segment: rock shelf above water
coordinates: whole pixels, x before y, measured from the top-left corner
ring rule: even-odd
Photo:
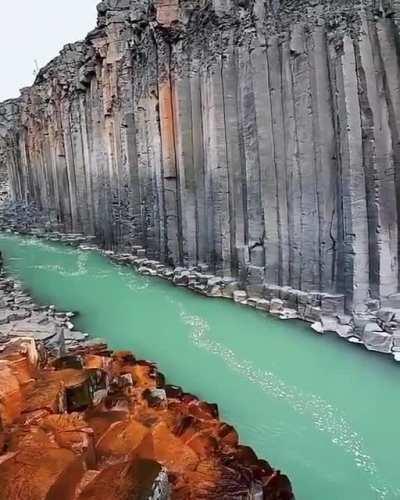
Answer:
[[[10,280],[3,276],[0,280],[2,298],[11,312],[13,328],[5,329],[10,323],[0,326],[0,500],[74,500],[105,499],[109,500],[132,499],[244,499],[289,500],[294,498],[289,480],[265,461],[257,458],[251,449],[241,444],[234,428],[219,419],[217,406],[202,401],[178,387],[167,384],[164,377],[152,362],[136,359],[134,354],[127,352],[111,353],[103,341],[78,338],[66,341],[63,334],[72,314],[57,313],[53,308],[39,307]]]

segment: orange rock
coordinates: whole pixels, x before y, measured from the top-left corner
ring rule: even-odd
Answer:
[[[51,380],[60,380],[65,388],[66,394],[66,403],[68,411],[76,411],[85,409],[91,405],[92,401],[91,386],[88,373],[84,370],[67,369],[63,370],[57,371],[51,374]]]
[[[112,368],[112,359],[108,357],[100,356],[92,354],[88,354],[90,355],[85,356],[84,363],[84,365],[86,369],[100,369],[111,372]]]
[[[134,460],[107,467],[97,474],[89,473],[89,480],[84,478],[82,490],[76,495],[76,500],[138,500],[148,498],[151,494],[153,485],[155,480],[161,471],[160,465],[153,461],[149,460]]]
[[[33,347],[16,343],[0,361],[0,500],[129,500],[139,498],[148,493],[163,464],[173,484],[172,499],[187,500],[205,500],[246,498],[255,492],[263,490],[265,498],[269,500],[289,500],[293,498],[290,484],[287,478],[271,468],[267,462],[259,460],[251,448],[239,445],[238,435],[232,427],[219,421],[217,405],[206,403],[174,386],[165,386],[165,380],[153,363],[136,360],[133,354],[122,352],[109,357],[103,346],[100,350],[92,349],[54,361],[51,369],[36,365],[34,352],[27,352]]]
[[[0,500],[47,500],[51,489],[56,483],[59,478],[63,477],[66,471],[77,459],[74,453],[69,450],[53,447],[39,441],[39,446],[29,447],[25,441],[25,449],[18,451],[0,464]]]
[[[137,450],[138,457],[154,459],[166,467],[170,471],[174,473],[179,473],[186,470],[194,470],[199,461],[199,457],[190,447],[186,445],[169,430],[165,423],[159,423],[152,429],[151,433],[146,436],[142,442],[141,446]]]
[[[61,381],[48,379],[45,376],[44,378],[37,380],[34,386],[27,394],[23,407],[23,411],[27,413],[45,409],[52,413],[58,413],[66,411],[66,402],[65,387]]]
[[[76,457],[74,461],[71,462],[57,478],[47,493],[46,500],[73,500],[76,496],[76,491],[86,471],[86,467],[81,457]]]
[[[17,377],[14,374],[7,361],[0,361],[0,418],[4,426],[12,424],[15,419],[21,414],[22,408],[22,396],[20,384]]]
[[[3,452],[6,441],[6,438],[3,425],[0,417],[0,457],[2,452]]]
[[[85,414],[85,419],[94,432],[94,438],[96,443],[100,439],[112,424],[120,421],[125,420],[129,417],[129,413],[126,411],[113,411],[115,410],[106,411],[104,408],[88,409]]]
[[[13,356],[20,356],[26,358],[27,365],[29,365],[29,370],[30,374],[34,373],[38,365],[39,359],[39,354],[34,339],[30,338],[17,338],[6,345],[4,351],[0,353],[0,360],[6,360],[10,361]]]
[[[218,448],[218,443],[215,437],[212,436],[207,430],[196,433],[190,439],[185,442],[185,444],[194,450],[199,457],[204,458],[211,457],[215,455]]]
[[[51,415],[45,417],[40,423],[40,428],[53,435],[55,440],[61,448],[66,448],[81,456],[88,467],[95,467],[96,463],[96,457],[94,443],[94,432],[88,425],[80,414],[75,413],[73,414]]]
[[[143,389],[150,388],[156,388],[156,381],[153,375],[153,368],[149,366],[143,365],[136,365],[133,369],[134,378],[139,386]]]
[[[111,456],[122,456],[132,454],[139,446],[145,437],[149,433],[149,429],[133,419],[113,423],[96,444],[96,449],[99,459]]]

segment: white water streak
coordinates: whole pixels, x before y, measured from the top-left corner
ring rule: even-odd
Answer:
[[[270,396],[285,401],[296,413],[308,417],[318,431],[328,434],[333,444],[343,449],[347,454],[351,455],[356,465],[368,475],[370,488],[376,495],[377,500],[390,500],[400,498],[400,489],[395,491],[384,484],[378,473],[376,464],[371,456],[367,453],[361,436],[353,430],[351,425],[341,413],[332,404],[315,394],[307,394],[294,385],[289,385],[282,380],[273,372],[254,367],[250,361],[241,359],[230,349],[209,337],[210,327],[206,320],[198,316],[187,314],[184,309],[182,304],[178,304],[181,320],[191,328],[191,340],[198,348],[203,349],[223,359],[230,368],[239,373]]]

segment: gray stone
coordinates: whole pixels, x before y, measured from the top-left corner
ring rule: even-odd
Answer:
[[[256,309],[268,312],[270,311],[270,302],[265,299],[258,299],[256,305]]]
[[[363,336],[369,333],[370,332],[383,332],[383,329],[375,322],[369,322],[365,324],[363,330]]]
[[[282,311],[280,312],[279,317],[280,319],[284,320],[297,319],[298,317],[297,311],[296,310],[285,307],[284,307]]]
[[[234,292],[239,290],[239,283],[235,281],[236,282],[232,282],[226,285],[223,290],[223,296],[227,298],[233,298],[233,296]]]
[[[344,325],[338,324],[340,325],[337,325],[335,332],[341,337],[350,339],[349,338],[353,337],[353,329],[351,325]]]
[[[88,335],[81,332],[65,329],[63,329],[63,333],[65,340],[72,340],[80,342],[86,340],[88,336]]]
[[[233,300],[238,303],[241,303],[246,302],[247,297],[247,293],[245,291],[241,290],[237,290],[233,292]]]
[[[392,320],[393,319],[395,315],[395,311],[393,309],[389,308],[381,308],[377,313],[377,318],[382,321],[384,322],[388,322]]]
[[[383,307],[383,308],[400,309],[400,293],[396,293],[390,295],[386,297],[383,297],[381,302]]]
[[[258,298],[256,297],[248,297],[247,301],[247,305],[251,307],[256,307],[258,302]]]
[[[306,305],[304,309],[304,312],[301,313],[301,317],[307,321],[312,322],[319,322],[321,318],[321,309],[318,307],[307,305]]]
[[[323,334],[324,332],[323,326],[322,326],[321,322],[314,322],[311,326],[311,327],[316,333]]]
[[[337,295],[321,294],[321,311],[323,315],[336,315],[340,314],[344,312],[344,295]]]
[[[273,298],[270,302],[270,314],[273,314],[278,315],[283,312],[284,306],[284,304],[282,300],[281,299]]]
[[[393,337],[385,332],[379,331],[368,330],[363,333],[362,340],[367,349],[383,353],[389,353],[392,351],[393,341]]]
[[[10,319],[10,315],[12,314],[12,311],[8,309],[4,309],[6,310],[0,310],[0,325],[3,325],[9,323]]]

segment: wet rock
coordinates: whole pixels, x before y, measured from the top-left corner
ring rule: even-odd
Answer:
[[[257,303],[256,304],[256,309],[268,312],[270,311],[270,303],[268,300],[264,299],[258,299]]]
[[[350,343],[359,344],[363,344],[362,340],[360,338],[353,336],[348,337],[347,339]]]
[[[298,314],[296,310],[287,308],[288,307],[284,307],[282,311],[279,314],[279,318],[282,320],[298,319]]]
[[[226,284],[223,289],[223,296],[227,298],[233,298],[234,292],[238,291],[240,287],[238,282],[237,281],[233,281],[233,282]]]
[[[242,290],[237,290],[233,292],[233,298],[234,302],[241,303],[245,303],[247,299],[247,292],[246,292]]]
[[[276,315],[280,315],[283,312],[284,308],[284,304],[282,300],[281,299],[273,298],[270,302],[270,314]]]
[[[353,331],[353,329],[351,325],[343,325],[339,324],[338,326],[337,324],[336,330],[335,330],[338,335],[343,338],[348,338],[352,337]]]
[[[80,342],[80,341],[84,341],[88,336],[88,335],[81,332],[76,331],[67,329],[66,331],[64,328],[64,336],[65,340],[74,340]]]
[[[322,323],[320,322],[316,322],[312,324],[311,327],[316,333],[322,334],[324,333],[324,329]]]
[[[253,307],[255,308],[257,304],[259,299],[254,297],[248,297],[247,300],[247,305],[251,307]]]
[[[376,324],[368,323],[365,328],[362,337],[363,342],[367,348],[367,349],[383,353],[391,353],[393,345],[393,336],[375,327]]]

